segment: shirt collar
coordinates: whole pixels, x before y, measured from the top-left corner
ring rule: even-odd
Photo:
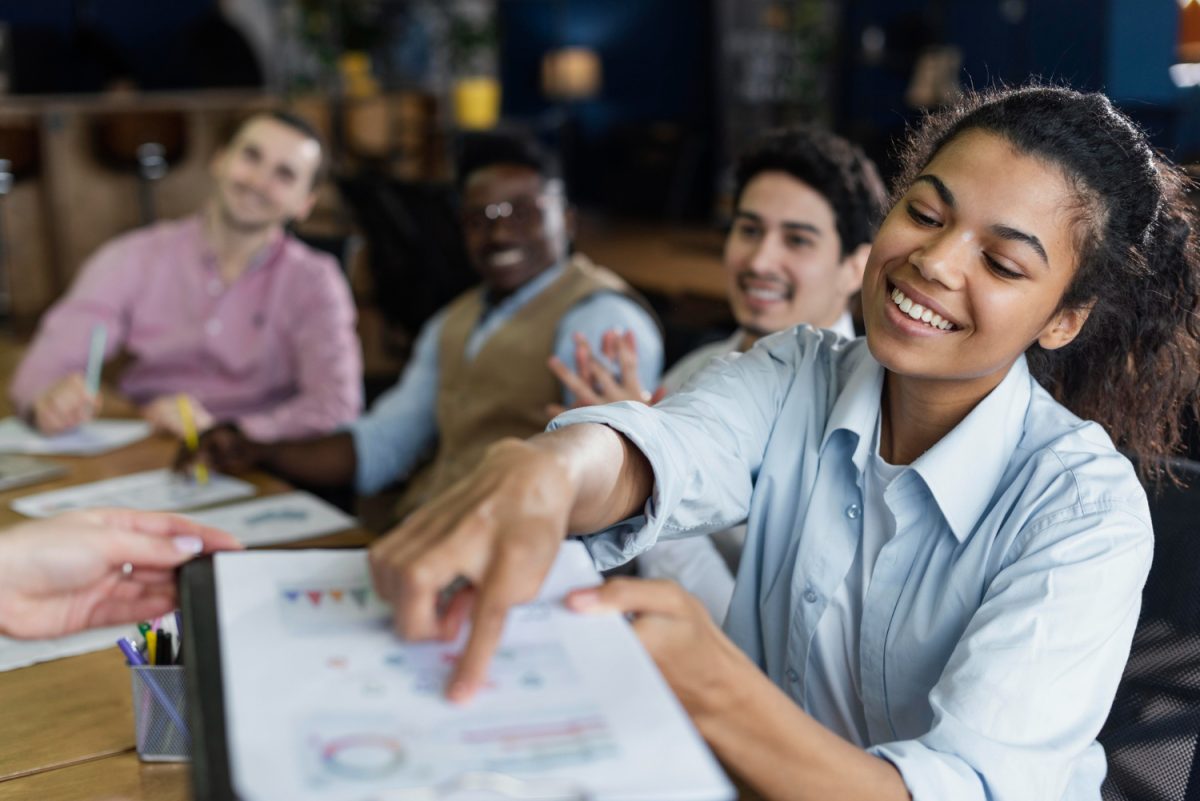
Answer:
[[[484,309],[481,319],[496,313],[512,313],[523,306],[543,291],[562,275],[566,269],[565,264],[560,263],[549,268],[528,281],[509,295],[498,301],[493,302],[486,287],[480,288]]]
[[[884,371],[881,365],[872,357],[864,343],[862,347],[863,357],[853,368],[843,390],[835,402],[827,423],[821,445],[823,451],[834,432],[841,430],[846,431],[857,439],[852,459],[860,476],[865,469],[874,427],[879,416]]]
[[[246,270],[241,275],[246,275],[276,261],[277,257],[282,253],[288,234],[281,228],[277,228],[263,245],[251,258]],[[201,211],[193,217],[194,230],[198,248],[201,254],[201,261],[206,267],[217,268],[217,257],[207,237],[206,228],[205,212]]]
[[[853,325],[853,320],[849,312],[846,311],[827,329],[847,339],[853,339],[857,338]],[[744,338],[748,335],[744,328],[738,327],[725,343],[729,350],[738,351]]]
[[[955,536],[961,542],[970,533],[990,502],[1023,433],[1024,421],[1032,394],[1031,378],[1023,355],[1018,358],[1005,377],[959,424],[909,466],[922,478]],[[884,369],[867,352],[851,373],[831,412],[822,441],[822,450],[835,431],[843,430],[858,438],[851,459],[859,474],[864,472],[880,410]]]
[[[912,467],[923,479],[957,539],[962,542],[972,530],[992,499],[1024,431],[1024,422],[1032,395],[1031,378],[1024,354],[1018,358],[1005,377],[959,424],[929,450],[912,463]]]
[[[853,321],[849,311],[844,311],[842,314],[828,329],[841,336],[848,339],[855,339],[857,335],[854,330]]]

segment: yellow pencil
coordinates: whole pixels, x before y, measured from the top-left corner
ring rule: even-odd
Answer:
[[[183,428],[185,444],[192,453],[197,451],[199,444],[190,402],[187,395],[181,393],[177,397],[179,412]],[[195,474],[197,481],[201,484],[206,484],[208,480],[207,466],[199,461],[195,466]]]
[[[157,635],[155,631],[149,631],[144,635],[146,640],[147,652],[146,657],[148,664],[154,665],[158,663],[156,662],[157,648]]]

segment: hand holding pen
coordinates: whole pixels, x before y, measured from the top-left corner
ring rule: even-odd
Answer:
[[[102,324],[97,324],[92,330],[85,373],[72,373],[59,380],[38,396],[32,408],[33,423],[40,432],[47,435],[53,435],[70,430],[96,417],[102,405],[100,382],[107,341],[107,328]]]
[[[198,437],[190,400],[187,395],[181,394],[177,396],[177,404],[183,432],[184,443],[189,452],[194,453],[198,452]],[[203,460],[196,460],[194,468],[194,474],[197,481],[201,484],[207,484],[208,478],[208,472],[207,467]]]
[[[185,443],[177,453],[173,468],[176,473],[186,474],[204,464],[220,473],[234,474],[242,473],[261,463],[264,446],[246,437],[234,423],[220,423],[210,428],[198,437],[198,445],[194,448]]]

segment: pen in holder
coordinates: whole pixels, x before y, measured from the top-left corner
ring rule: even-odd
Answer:
[[[187,712],[185,698],[185,668],[180,665],[155,666],[151,665],[130,665],[137,753],[142,761],[189,761],[191,757],[191,739],[187,724]]]

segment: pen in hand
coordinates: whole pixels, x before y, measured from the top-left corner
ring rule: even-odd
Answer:
[[[90,341],[86,372],[86,385],[88,394],[94,399],[99,391],[107,337],[107,330],[105,324],[98,324],[93,327]]]
[[[198,450],[199,442],[190,401],[186,394],[179,394],[177,399],[184,436],[185,444],[189,451],[194,453]],[[207,467],[203,462],[198,460],[194,468],[196,480],[202,485],[207,483],[208,479]]]

